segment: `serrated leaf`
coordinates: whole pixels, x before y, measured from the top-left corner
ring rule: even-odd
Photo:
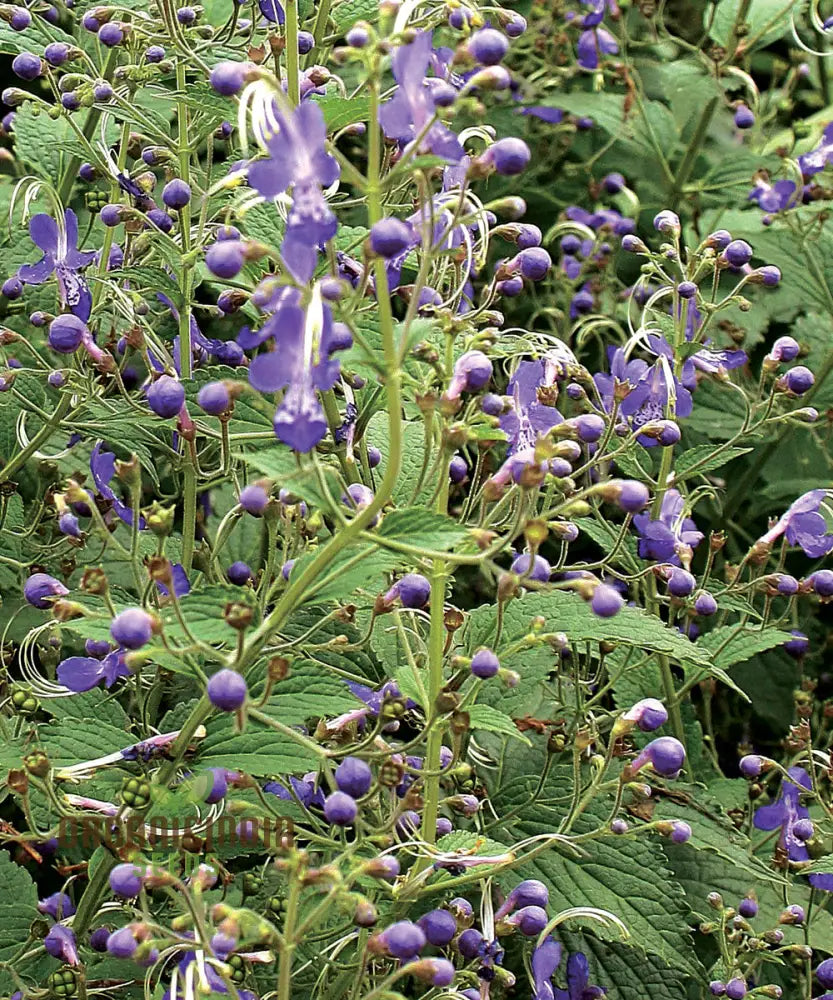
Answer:
[[[125,711],[113,695],[99,688],[95,688],[89,691],[76,694],[70,697],[47,699],[41,707],[59,720],[79,720],[95,718],[115,727],[126,728],[127,718]],[[126,738],[125,745],[130,742]]]
[[[394,491],[393,498],[395,502],[408,505],[427,500],[430,496],[434,486],[428,479],[426,474],[420,487],[420,479],[423,473],[425,450],[425,428],[422,422],[408,422],[403,425],[402,431],[403,441],[400,472]],[[378,476],[382,476],[389,460],[389,444],[387,438],[387,414],[379,413],[372,418],[368,427],[368,441],[378,447],[382,455],[382,460],[376,472]]]
[[[352,25],[361,20],[372,22],[378,18],[379,10],[378,0],[343,0],[334,7],[331,16],[337,31],[346,32]]]
[[[360,122],[367,122],[369,117],[369,99],[360,96],[351,98],[346,98],[330,95],[311,98],[321,108],[328,133],[336,132],[350,125]]]
[[[209,720],[206,726],[207,734],[202,744],[198,762],[207,767],[225,767],[240,770],[254,776],[301,774],[315,768],[320,757],[313,751],[291,737],[249,719],[244,732],[237,732],[233,718],[224,716]]]
[[[342,600],[353,595],[361,589],[375,595],[386,586],[386,576],[404,559],[400,554],[376,547],[371,542],[358,542],[343,549],[335,555],[324,571],[313,583],[307,593],[305,601]],[[305,567],[316,557],[316,553],[307,553],[296,562],[291,571],[292,576],[302,573]]]
[[[450,518],[440,514],[414,507],[393,511],[386,515],[376,533],[380,536],[406,543],[417,548],[433,549],[442,551],[451,549],[466,537],[467,531]]]
[[[60,147],[72,136],[71,128],[63,116],[53,119],[43,112],[35,113],[35,104],[27,102],[18,109],[15,116],[14,137],[15,151],[20,160],[40,176],[55,183],[60,179],[65,157]]]
[[[529,739],[521,733],[508,715],[489,705],[483,704],[476,704],[467,709],[471,731],[482,730],[505,736],[509,738],[518,740],[529,745]]]
[[[711,665],[726,671],[736,664],[750,659],[758,654],[789,641],[792,637],[791,633],[775,628],[754,629],[736,625],[725,625],[717,628],[698,639],[696,644],[698,648],[709,653],[711,657]]]
[[[679,456],[675,461],[674,477],[676,482],[682,481],[696,465],[696,474],[701,475],[722,467],[737,458],[750,452],[752,448],[728,447],[717,453],[712,445],[701,445],[690,449]]]
[[[659,840],[596,838],[582,858],[569,857],[554,848],[499,879],[509,887],[520,878],[540,878],[549,888],[552,913],[582,905],[602,909],[621,919],[629,931],[632,946],[696,976],[702,971],[690,940],[686,908],[669,869]],[[569,808],[570,765],[554,766],[542,789],[539,782],[546,754],[546,738],[534,736],[530,748],[516,747],[504,757],[501,771],[492,777],[491,802],[497,816],[513,816],[505,827],[504,837],[510,830],[513,840],[554,832]],[[592,814],[605,815],[608,804],[599,798],[576,824],[575,831],[596,824]],[[619,940],[619,931],[593,923],[593,932],[606,940]]]
[[[16,955],[20,954],[22,945],[29,937],[29,927],[40,916],[36,908],[38,899],[36,887],[26,870],[13,862],[4,850],[0,855],[0,930],[0,962],[7,963]],[[5,992],[11,993],[14,987],[12,977],[3,969],[0,973],[0,984]]]
[[[122,727],[108,723],[99,718],[80,719],[68,717],[39,728],[39,740],[48,755],[53,766],[57,768],[64,767],[105,756],[129,746],[138,740]]]
[[[530,593],[512,602],[505,610],[501,644],[509,645],[528,633],[531,619],[538,616],[544,616],[547,630],[565,633],[570,642],[611,642],[634,646],[666,655],[681,662],[705,667],[709,665],[708,654],[675,630],[666,626],[656,618],[635,607],[624,607],[614,618],[602,619],[595,615],[588,604],[575,594],[559,591],[548,593]],[[491,605],[473,610],[471,617],[471,649],[488,644],[497,627],[495,610]]]
[[[295,661],[287,677],[275,683],[264,710],[286,725],[303,725],[311,719],[334,717],[362,705],[340,678],[325,668],[311,661]]]

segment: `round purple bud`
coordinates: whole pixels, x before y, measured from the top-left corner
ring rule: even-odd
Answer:
[[[226,386],[222,381],[206,383],[199,391],[197,397],[197,402],[204,412],[208,414],[218,416],[227,412],[231,405],[231,396]]]
[[[352,796],[342,791],[335,791],[326,798],[324,804],[324,815],[329,823],[339,826],[349,826],[354,822],[358,811],[357,803]]]
[[[744,130],[752,127],[755,123],[755,118],[754,114],[748,106],[744,105],[740,105],[736,110],[734,116],[734,122],[737,128]]]
[[[223,61],[214,66],[210,75],[210,82],[215,91],[224,96],[232,96],[238,93],[243,86],[247,69],[246,64],[230,61]]]
[[[226,712],[232,712],[238,710],[245,703],[248,691],[245,679],[235,670],[225,668],[212,675],[208,682],[207,689],[208,697],[214,707]]]
[[[115,957],[122,958],[131,958],[137,949],[137,942],[133,930],[130,926],[126,926],[114,932],[108,936],[106,947],[108,952]]]
[[[380,936],[389,953],[393,956],[402,960],[410,960],[420,953],[427,943],[426,937],[422,929],[417,925],[406,919],[392,924],[382,932]]]
[[[737,977],[730,980],[726,983],[726,987],[725,994],[728,1000],[742,1000],[746,995],[747,990],[745,981],[741,978]]]
[[[485,28],[474,33],[469,40],[468,49],[474,59],[482,65],[488,66],[497,65],[502,61],[509,49],[509,44],[505,35],[493,28]]]
[[[534,246],[520,251],[516,258],[521,274],[530,281],[539,281],[545,277],[552,266],[552,261],[550,255],[543,247]]]
[[[732,240],[726,247],[723,253],[726,259],[731,266],[738,268],[746,264],[751,260],[753,253],[752,248],[746,241],[739,240]]]
[[[128,899],[136,897],[140,892],[142,885],[142,869],[132,863],[123,863],[115,866],[110,873],[109,878],[110,887],[113,893],[121,898]]]
[[[238,502],[243,509],[254,516],[258,516],[262,515],[269,501],[269,494],[263,487],[256,484],[251,484],[242,489],[239,495]]]
[[[697,596],[695,601],[694,608],[697,614],[703,616],[709,616],[713,614],[717,611],[717,602],[711,593],[704,591]]]
[[[78,317],[70,313],[58,315],[49,325],[48,342],[50,347],[57,352],[63,354],[72,354],[78,349],[88,332],[86,324]]]
[[[371,249],[375,254],[388,259],[399,255],[415,244],[415,234],[413,228],[407,223],[392,217],[377,221],[371,229],[369,239]]]
[[[663,210],[655,216],[653,223],[654,227],[658,232],[672,234],[681,232],[681,225],[678,215],[672,211],[668,210]]]
[[[165,205],[170,209],[179,210],[188,205],[191,199],[191,188],[185,181],[179,178],[174,178],[167,183],[163,189],[162,194],[162,199]]]
[[[40,57],[32,53],[27,52],[23,52],[16,55],[12,62],[12,71],[20,78],[27,81],[31,81],[39,77],[43,71],[43,63]]]
[[[449,944],[457,932],[457,922],[448,910],[440,909],[433,909],[418,919],[417,923],[424,933],[428,943],[436,947],[444,947]]]
[[[828,958],[820,963],[817,968],[815,973],[817,979],[821,986],[827,989],[833,988],[833,958]]]
[[[449,477],[452,482],[456,484],[462,483],[466,478],[468,474],[468,468],[464,459],[458,455],[454,455],[449,462]]]
[[[476,651],[471,661],[470,668],[472,674],[476,677],[483,679],[488,679],[496,675],[500,668],[500,663],[495,653],[491,650],[485,647]]]
[[[174,377],[166,375],[162,375],[147,388],[146,393],[147,400],[151,410],[162,418],[171,418],[178,415],[185,401],[185,390],[180,381]]]
[[[648,503],[650,496],[648,489],[643,483],[635,480],[626,480],[621,483],[619,494],[616,501],[619,507],[623,510],[630,513],[635,513],[643,509]]]
[[[814,374],[805,366],[796,366],[787,371],[783,377],[783,382],[787,390],[796,395],[803,395],[812,387],[815,382]]]
[[[595,588],[590,603],[592,611],[601,618],[615,617],[624,605],[624,599],[614,587],[602,583]]]
[[[485,155],[492,164],[499,175],[506,176],[516,176],[524,171],[531,159],[531,151],[523,140],[516,138],[505,138],[497,141],[488,149]]]
[[[667,582],[668,592],[673,596],[680,598],[687,597],[693,592],[696,587],[696,578],[689,572],[683,569],[674,567],[671,571]]]
[[[34,607],[43,610],[49,609],[51,603],[51,599],[65,596],[69,591],[62,583],[55,578],[45,573],[37,573],[29,576],[24,584],[23,593],[25,600]]]
[[[116,22],[109,22],[101,26],[98,32],[98,38],[101,43],[108,47],[115,47],[121,44],[124,40],[124,32],[121,25]]]
[[[111,624],[110,633],[114,641],[127,649],[139,649],[151,640],[153,624],[153,618],[141,608],[133,607],[123,611],[114,618]]]
[[[756,899],[751,897],[746,897],[738,904],[738,913],[746,919],[752,919],[757,915],[759,907]]]
[[[335,781],[339,790],[354,798],[360,798],[367,794],[372,784],[372,772],[370,767],[363,759],[356,757],[347,757],[339,765],[335,772]]]
[[[795,339],[789,336],[784,336],[776,339],[773,344],[770,353],[770,357],[775,360],[788,362],[794,360],[800,352],[800,345]]]
[[[242,586],[249,582],[252,578],[252,572],[250,567],[243,561],[236,561],[229,566],[227,572],[227,576],[230,582],[235,585]]]
[[[693,281],[681,281],[677,287],[678,294],[684,299],[690,299],[696,296],[698,286]]]
[[[243,266],[245,258],[245,247],[242,241],[223,240],[216,242],[209,247],[206,253],[205,262],[208,269],[217,277],[225,279],[232,279],[239,273]]]
[[[783,644],[783,649],[791,656],[798,659],[804,656],[809,648],[809,640],[805,633],[798,630],[791,630],[791,633],[794,638]]]
[[[534,581],[543,583],[548,582],[552,571],[549,563],[541,555],[535,555],[533,559],[529,553],[524,552],[515,557],[510,567],[511,572]]]
[[[404,576],[398,583],[397,588],[399,597],[403,606],[407,608],[416,609],[424,607],[430,596],[430,583],[427,578],[419,574],[411,574]]]

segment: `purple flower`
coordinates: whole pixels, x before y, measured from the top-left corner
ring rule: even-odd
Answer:
[[[810,177],[822,172],[833,157],[833,122],[826,127],[819,145],[813,150],[798,157],[799,166],[804,177]]]
[[[796,184],[792,181],[785,179],[779,180],[772,184],[760,177],[755,180],[755,186],[748,196],[748,200],[756,201],[760,208],[767,213],[777,213],[795,206],[798,200],[796,193]]]
[[[71,929],[57,923],[52,926],[44,939],[44,947],[49,954],[69,965],[75,966],[79,964],[77,945],[75,935]]]
[[[324,792],[317,786],[316,773],[309,773],[301,779],[290,776],[289,781],[292,791],[291,793],[284,784],[277,781],[271,781],[264,784],[263,791],[273,794],[285,801],[293,801],[293,794],[303,806],[308,809],[313,806],[324,807]]]
[[[189,595],[191,588],[190,582],[183,566],[177,563],[171,566],[172,573],[173,587],[175,597],[180,598]],[[167,586],[161,582],[157,581],[157,588],[162,596],[170,596],[170,592]]]
[[[122,501],[111,488],[109,484],[115,475],[115,457],[113,453],[102,450],[103,442],[98,440],[92,450],[90,461],[90,469],[97,490],[104,498],[111,501],[113,509],[119,518],[129,525],[133,525],[133,510]],[[145,520],[140,514],[139,527],[142,531],[146,525]]]
[[[589,966],[584,953],[578,952],[573,954],[568,958],[566,972],[567,986],[566,990],[558,988],[554,989],[554,1000],[596,1000],[606,994],[606,989],[598,986],[589,985]]]
[[[509,437],[509,456],[534,447],[538,438],[546,435],[552,428],[563,421],[563,417],[555,407],[541,402],[539,391],[553,385],[555,381],[554,367],[543,359],[532,361],[522,361],[510,379],[507,388],[507,394],[512,400],[511,409],[500,416],[500,427]]]
[[[57,665],[57,678],[59,683],[77,693],[90,690],[103,682],[108,690],[119,678],[132,675],[130,670],[126,665],[122,648],[109,653],[102,659],[91,657],[75,656],[67,658]]]
[[[670,416],[680,418],[689,417],[693,405],[690,391],[674,376],[667,358],[662,357],[648,368],[639,380],[636,386],[626,397],[621,404],[620,411],[623,416],[629,419],[631,425],[636,431],[648,423],[665,419],[667,411],[671,410]],[[640,434],[637,439],[644,447],[653,447],[659,443],[658,439]]]
[[[274,418],[274,427],[277,437],[291,448],[304,453],[311,451],[327,432],[327,421],[316,392],[331,389],[339,377],[340,366],[338,361],[332,359],[331,354],[345,345],[337,341],[330,308],[322,303],[320,294],[315,294],[306,312],[292,301],[282,306],[263,326],[261,335],[275,337],[274,350],[261,354],[253,360],[249,370],[249,382],[255,388],[264,392],[286,390]]]
[[[757,829],[767,831],[780,829],[778,844],[787,854],[790,861],[802,862],[809,860],[809,852],[803,841],[797,834],[801,829],[795,830],[798,825],[809,818],[809,809],[800,802],[801,791],[812,789],[810,777],[802,767],[792,767],[787,772],[789,778],[782,781],[780,797],[776,802],[760,807],[754,813],[753,824]],[[809,876],[810,885],[825,891],[833,891],[833,875],[816,873]]]
[[[276,126],[265,139],[269,153],[268,157],[254,162],[248,168],[248,182],[265,198],[272,199],[292,188],[292,201],[281,251],[284,262],[297,281],[305,284],[313,274],[318,248],[335,235],[338,225],[336,217],[326,202],[322,189],[331,185],[339,178],[339,168],[336,160],[326,150],[326,127],[320,106],[312,102],[305,102],[289,113],[282,114],[275,105],[272,110]]]
[[[820,511],[823,505],[827,509],[828,492],[823,489],[808,491],[797,499],[773,526],[758,541],[771,544],[784,534],[789,545],[799,546],[809,558],[821,558],[833,549],[833,533],[828,533],[828,526],[826,518]]]
[[[284,9],[279,0],[258,0],[258,5],[263,16],[267,21],[283,25],[285,21]]]
[[[55,920],[61,920],[74,915],[76,911],[76,907],[68,895],[63,892],[56,892],[40,900],[37,905],[37,908],[40,913],[51,916]]]
[[[602,404],[607,412],[611,412],[613,408],[615,386],[617,381],[621,383],[626,383],[635,388],[648,369],[648,363],[640,359],[628,360],[623,348],[608,347],[608,360],[611,374],[601,373],[594,374],[593,379],[602,400]]]
[[[679,566],[680,562],[678,553],[681,546],[694,549],[704,537],[691,517],[683,517],[684,499],[678,490],[671,488],[664,494],[658,518],[653,520],[650,511],[634,516],[633,523],[639,535],[638,554],[642,559],[653,559]]]
[[[612,34],[605,28],[601,24],[606,5],[605,0],[591,0],[591,10],[581,19],[582,32],[577,42],[578,65],[587,70],[594,70],[598,68],[600,56],[617,54],[619,50],[618,44]]]
[[[61,301],[75,315],[85,322],[89,319],[92,305],[92,297],[86,282],[79,272],[93,260],[95,253],[78,251],[78,218],[71,209],[66,209],[64,219],[64,227],[59,227],[57,221],[47,214],[37,214],[31,218],[29,226],[30,239],[44,252],[42,258],[35,264],[21,266],[16,274],[26,284],[38,285],[44,283],[54,274],[57,279]]]
[[[431,32],[420,31],[411,43],[398,47],[392,59],[393,74],[398,86],[395,96],[380,108],[379,121],[386,135],[403,143],[411,142],[419,136],[434,114],[434,104],[429,86],[425,83],[425,74],[433,55]],[[458,162],[463,156],[463,150],[456,135],[440,122],[434,122],[421,139],[420,151],[430,152],[451,161]]]
[[[542,944],[535,948],[532,954],[531,965],[534,988],[533,993],[533,1000],[554,1000],[555,994],[550,980],[561,962],[562,949],[560,944],[550,934]]]

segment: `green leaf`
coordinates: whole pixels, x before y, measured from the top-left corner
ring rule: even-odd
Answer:
[[[618,538],[620,526],[608,521],[589,517],[576,519],[575,523],[582,533],[587,535],[599,546],[606,555],[611,552],[613,546]],[[620,562],[622,553],[628,555],[634,562],[637,558],[637,543],[631,534],[626,534],[619,551],[619,556],[614,558],[616,562]],[[635,561],[633,565],[638,565]]]
[[[592,118],[597,125],[613,137],[636,149],[646,153],[654,152],[641,115],[635,111],[626,114],[625,107],[625,94],[577,92],[566,94],[557,94],[543,103],[557,107],[572,115]],[[677,139],[677,131],[672,112],[664,105],[656,101],[644,101],[646,114],[662,149],[668,153],[672,152]]]
[[[60,145],[68,140],[71,134],[71,129],[64,117],[53,119],[42,110],[36,112],[36,104],[27,102],[17,109],[15,117],[14,138],[15,151],[18,157],[26,166],[45,179],[57,183],[61,176],[64,160]]]
[[[39,728],[39,738],[54,767],[59,768],[98,758],[115,752],[135,743],[139,739],[121,727],[104,721],[100,718],[91,718],[81,719],[69,717]]]
[[[343,549],[335,555],[322,574],[313,582],[311,589],[307,591],[305,601],[342,600],[361,590],[367,591],[374,595],[386,587],[386,575],[402,562],[403,557],[397,553],[378,548],[369,542],[358,542]],[[316,552],[308,552],[295,563],[290,576],[295,577],[303,572],[305,567],[316,557]]]
[[[695,976],[701,971],[691,943],[685,906],[679,886],[674,882],[658,839],[619,839],[608,837],[593,839],[583,857],[566,856],[554,848],[499,879],[508,886],[516,884],[519,878],[540,878],[549,888],[552,913],[578,906],[596,907],[621,919],[630,932],[629,944]],[[513,816],[505,825],[503,835],[511,841],[555,831],[569,808],[571,780],[569,764],[556,762],[536,800],[535,796],[547,754],[545,737],[534,736],[530,748],[516,746],[504,756],[501,769],[492,778],[491,802],[497,816]],[[594,827],[607,812],[610,803],[599,797],[575,825],[575,833]],[[605,927],[593,922],[593,931],[607,941],[620,939],[616,927]]]
[[[699,638],[696,644],[698,648],[708,652],[712,659],[712,666],[726,670],[739,663],[745,662],[758,654],[789,641],[793,636],[789,633],[775,628],[753,629],[735,625],[723,625]]]
[[[468,710],[471,731],[482,730],[519,740],[529,746],[530,740],[520,732],[508,715],[486,704],[474,704]]]
[[[113,695],[98,687],[86,692],[75,694],[70,697],[49,699],[43,702],[42,708],[59,720],[79,720],[95,718],[115,727],[121,727],[126,746],[130,742],[125,732],[127,721],[127,714]]]
[[[326,95],[319,97],[314,97],[313,101],[321,107],[328,133],[332,133],[359,122],[367,122],[369,118],[369,100],[365,97],[344,98],[337,96]]]
[[[402,431],[403,437],[401,470],[394,489],[393,498],[396,503],[408,505],[430,498],[434,485],[426,474],[422,487],[417,490],[422,472],[425,453],[425,430],[422,422],[408,422],[403,425]],[[387,414],[378,412],[370,421],[368,429],[368,440],[377,446],[382,454],[381,464],[376,471],[379,476],[383,476],[389,457],[389,445],[387,435]]]
[[[394,510],[385,516],[377,532],[379,536],[406,543],[417,548],[433,549],[443,551],[452,549],[467,536],[467,531],[450,518],[421,508],[414,507],[400,510]]]
[[[683,1000],[687,995],[687,985],[693,981],[683,969],[669,966],[653,955],[647,955],[623,943],[615,941],[601,941],[589,934],[578,934],[562,931],[559,936],[569,953],[580,951],[588,958],[590,984],[607,988],[609,997],[620,1000]],[[561,982],[564,978],[562,966],[562,974],[556,976]]]
[[[750,26],[749,37],[757,38],[757,46],[764,46],[779,38],[790,29],[790,14],[795,8],[794,0],[751,0],[746,13],[745,23]],[[728,46],[734,26],[739,14],[742,0],[721,0],[721,2],[707,8],[705,16],[708,20],[713,9],[714,17],[711,23],[710,35],[720,46]]]
[[[249,719],[244,732],[236,732],[234,718],[227,716],[209,720],[206,727],[208,733],[202,744],[199,759],[201,764],[207,767],[226,767],[240,770],[253,776],[282,775],[303,773],[315,768],[319,761],[319,756],[314,750],[289,736]]]
[[[343,0],[333,8],[331,15],[337,31],[343,33],[359,20],[364,20],[372,23],[378,18],[379,10],[378,0]]]
[[[595,615],[588,604],[575,594],[562,591],[553,591],[549,593],[529,593],[508,605],[505,612],[501,645],[511,645],[529,632],[531,618],[543,615],[546,630],[565,633],[570,642],[610,642],[633,646],[659,653],[681,662],[705,667],[709,665],[708,654],[675,630],[664,625],[659,620],[640,609],[625,606],[614,618],[602,619]],[[471,649],[488,644],[496,629],[497,623],[494,606],[485,606],[474,610],[471,616]]]
[[[314,649],[304,649],[307,658],[330,668],[340,676],[373,685],[381,681],[385,675],[375,652],[365,648],[352,648],[345,652],[336,645],[328,646],[329,642],[337,637],[346,636],[349,644],[354,647],[363,640],[364,632],[349,622],[327,618],[323,608],[310,607],[300,609],[294,613],[282,630],[286,638],[293,639],[305,636],[309,642],[315,644]]]
[[[4,850],[0,855],[0,962],[7,963],[16,955],[20,953],[22,945],[28,940],[30,924],[40,916],[37,910],[37,890],[26,870],[13,862]],[[14,991],[13,978],[3,969],[0,973],[0,986],[7,995]]]
[[[288,676],[274,685],[264,711],[290,726],[303,725],[310,720],[337,716],[361,705],[343,680],[322,666],[311,661],[295,661],[292,666]]]
[[[674,473],[675,482],[680,482],[688,476],[691,469],[696,466],[695,474],[700,475],[713,471],[741,456],[750,452],[752,448],[734,447],[728,447],[717,453],[712,445],[701,445],[690,449],[683,453],[676,459]]]

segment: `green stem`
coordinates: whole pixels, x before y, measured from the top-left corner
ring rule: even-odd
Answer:
[[[373,521],[391,497],[398,482],[402,460],[402,428],[401,371],[399,367],[394,321],[384,260],[380,258],[374,263],[379,319],[385,367],[385,388],[388,425],[389,457],[381,484],[372,502],[318,550],[317,554],[297,577],[293,576],[288,587],[274,609],[253,632],[237,664],[241,672],[253,662],[262,646],[281,626],[304,597],[309,587],[331,564],[336,555],[353,542]],[[379,85],[376,74],[368,83],[370,112],[367,200],[369,222],[371,226],[382,217],[380,172]]]
[[[293,870],[290,875],[286,908],[284,919],[283,942],[280,955],[279,966],[278,1000],[291,1000],[291,981],[293,953],[296,946],[294,938],[300,888],[298,872]]]
[[[78,170],[82,162],[82,157],[74,155],[69,160],[59,185],[57,194],[61,204],[66,204],[71,194]],[[94,134],[102,113],[97,109],[91,109],[84,124],[83,133],[85,139],[90,140]],[[110,81],[117,64],[119,52],[117,48],[112,48],[108,53],[101,75],[104,80]]]
[[[672,202],[675,207],[692,170],[698,154],[708,132],[713,116],[718,105],[718,97],[713,97],[704,107],[680,164],[677,170],[672,191]]]
[[[70,409],[71,398],[70,394],[64,393],[61,398],[56,409],[49,422],[45,424],[34,436],[26,447],[7,462],[5,466],[0,470],[0,482],[4,482],[16,473],[41,446],[46,443],[59,426],[61,421]]]
[[[197,488],[196,471],[191,443],[186,441],[184,447],[182,470],[183,474],[182,555],[182,565],[187,574],[190,570],[192,563],[195,544],[196,514]]]
[[[445,629],[444,622],[445,592],[447,573],[442,560],[435,560],[431,580],[428,687],[428,711],[433,712],[443,685],[443,670]],[[427,773],[424,781],[423,796],[422,840],[432,845],[436,839],[436,829],[440,788],[440,756],[444,729],[438,725],[432,728],[428,735],[425,766]]]
[[[287,73],[288,96],[294,107],[300,103],[300,79],[298,41],[299,26],[298,17],[298,0],[285,0],[285,50]]]

